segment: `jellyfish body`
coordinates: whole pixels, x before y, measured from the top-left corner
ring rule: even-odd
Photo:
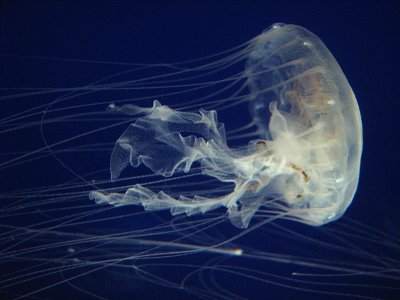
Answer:
[[[350,204],[357,187],[362,145],[361,121],[357,103],[351,88],[335,59],[319,38],[304,28],[292,25],[275,24],[258,36],[250,46],[245,73],[249,90],[250,111],[259,127],[260,138],[249,142],[248,147],[237,149],[228,147],[223,124],[218,123],[216,111],[201,110],[197,113],[176,111],[155,100],[152,108],[144,108],[134,105],[125,105],[116,109],[130,115],[143,114],[121,136],[116,143],[111,157],[110,170],[112,179],[116,179],[129,164],[134,167],[144,163],[153,173],[168,177],[179,171],[189,172],[194,163],[199,163],[203,174],[234,185],[233,190],[225,195],[216,197],[195,196],[191,198],[183,196],[175,198],[162,191],[155,192],[141,185],[135,185],[127,190],[125,194],[96,191],[89,195],[99,203],[109,203],[115,205],[141,205],[147,210],[160,210],[169,209],[173,215],[184,213],[191,215],[225,206],[233,224],[244,229],[261,206],[273,215],[319,226],[339,218]]]

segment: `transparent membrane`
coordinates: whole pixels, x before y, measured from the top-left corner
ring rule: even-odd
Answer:
[[[349,218],[318,227],[341,217],[353,199],[358,181],[362,143],[361,121],[356,100],[346,78],[330,52],[318,38],[304,28],[292,25],[275,24],[253,39],[237,47],[208,57],[170,64],[139,64],[107,63],[104,73],[93,82],[61,88],[23,87],[3,89],[2,103],[17,101],[23,106],[12,108],[1,116],[1,141],[12,141],[2,148],[1,179],[7,183],[1,193],[1,264],[4,271],[0,281],[0,292],[7,297],[40,297],[55,298],[67,290],[71,297],[113,298],[133,295],[145,287],[148,297],[157,297],[152,286],[164,286],[167,292],[182,297],[193,296],[207,299],[256,298],[260,289],[265,289],[272,298],[297,295],[300,291],[312,297],[340,297],[381,298],[397,291],[399,239]],[[59,60],[53,64],[82,64],[103,67],[99,62]]]

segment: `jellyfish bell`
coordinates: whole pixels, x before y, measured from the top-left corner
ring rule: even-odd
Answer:
[[[272,113],[269,123],[269,135],[272,139],[278,156],[282,156],[293,169],[303,172],[303,181],[296,180],[296,184],[303,185],[304,195],[300,192],[301,200],[294,206],[306,208],[301,214],[300,219],[310,224],[321,225],[339,218],[350,204],[357,188],[362,147],[362,128],[359,108],[353,92],[337,61],[319,38],[306,29],[296,25],[274,24],[256,39],[254,50],[250,53],[247,66],[251,93],[250,107],[253,114],[261,128],[265,128],[267,123],[266,112],[269,107]]]
[[[142,114],[119,138],[112,153],[110,165],[111,178],[116,179],[129,164],[134,167],[143,164],[156,174],[169,177],[178,171],[188,172],[195,162],[200,163],[203,175],[234,184],[233,190],[224,196],[214,197],[195,196],[191,198],[181,196],[175,198],[162,191],[156,193],[138,184],[128,189],[125,194],[93,192],[89,196],[98,203],[109,203],[115,205],[141,205],[147,210],[160,210],[169,209],[173,215],[184,213],[188,216],[209,211],[222,206],[226,207],[232,223],[240,228],[248,227],[250,220],[260,207],[268,207],[274,215],[313,225],[322,225],[340,218],[350,204],[357,188],[362,147],[362,125],[357,101],[347,80],[333,56],[319,38],[304,28],[295,25],[275,24],[265,31],[250,44],[245,74],[250,91],[248,98],[250,110],[259,128],[260,140],[250,141],[247,150],[237,150],[228,148],[224,125],[218,122],[216,111],[201,110],[197,113],[177,111],[155,100],[152,108],[144,108],[133,105],[125,105],[118,110],[131,115]]]
[[[275,294],[267,287],[274,286],[297,293],[301,291],[311,295],[371,297],[370,291],[380,289],[385,293],[389,287],[379,284],[389,278],[396,285],[399,280],[396,255],[385,257],[381,253],[400,250],[398,240],[375,229],[346,219],[319,227],[340,217],[351,203],[357,185],[362,141],[360,116],[355,98],[345,77],[331,54],[316,36],[300,26],[276,24],[245,44],[218,55],[182,63],[145,65],[126,65],[127,69],[82,86],[62,89],[21,90],[17,98],[51,95],[49,102],[11,115],[2,121],[2,134],[22,135],[24,149],[11,149],[12,157],[0,163],[2,173],[22,167],[21,173],[27,178],[31,170],[44,170],[43,161],[51,161],[43,186],[25,187],[0,194],[5,203],[1,208],[0,259],[4,272],[0,276],[0,293],[9,296],[59,298],[46,293],[64,284],[77,293],[77,297],[114,298],[126,287],[135,297],[140,279],[204,299],[258,298],[257,291],[268,290],[269,295],[282,298],[282,289]],[[24,134],[38,133],[37,139],[44,144],[31,150]],[[58,166],[68,175],[58,183],[51,182],[57,177]],[[226,77],[233,65],[242,69]],[[110,286],[111,296],[104,291],[102,286]],[[94,276],[106,273],[107,280]],[[385,252],[375,250],[378,243]],[[32,182],[40,177],[35,171]]]

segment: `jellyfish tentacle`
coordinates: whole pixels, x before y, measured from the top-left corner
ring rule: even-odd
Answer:
[[[130,165],[137,168],[142,163],[155,174],[170,177],[177,171],[189,172],[193,163],[198,162],[201,166],[202,174],[216,178],[222,182],[232,182],[235,186],[232,191],[222,196],[206,197],[195,195],[191,198],[184,196],[173,197],[162,191],[155,192],[142,185],[137,184],[128,189],[124,194],[99,191],[90,192],[90,198],[100,204],[108,203],[115,206],[134,205],[141,205],[146,210],[152,211],[169,209],[172,215],[181,214],[192,215],[209,211],[221,207],[226,207],[232,223],[236,226],[242,228],[247,227],[252,217],[260,207],[268,198],[258,191],[269,184],[270,172],[279,168],[283,172],[295,173],[299,171],[287,167],[284,161],[276,161],[270,157],[270,148],[262,141],[251,142],[245,151],[230,150],[226,143],[224,124],[218,123],[216,111],[201,110],[197,113],[180,112],[163,105],[155,100],[152,108],[141,108],[137,106],[127,106],[115,109],[128,114],[145,114],[128,127],[117,141],[111,156],[110,170],[113,181],[120,176],[124,168]]]
[[[172,176],[175,171],[183,171],[188,172],[193,162],[200,160],[205,156],[203,152],[210,152],[210,145],[219,148],[220,152],[227,150],[224,124],[218,123],[216,112],[212,111],[200,110],[200,114],[175,111],[155,100],[151,109],[138,107],[133,105],[124,106],[119,109],[122,112],[132,114],[144,113],[146,115],[137,119],[135,123],[131,124],[128,128],[117,141],[111,156],[110,167],[111,178],[114,180],[119,177],[124,169],[129,165],[136,167],[143,163],[147,167],[154,173],[168,177]],[[184,136],[180,133],[191,133],[196,135]],[[214,145],[206,143],[212,140]]]

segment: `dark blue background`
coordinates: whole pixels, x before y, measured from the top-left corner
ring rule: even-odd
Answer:
[[[399,231],[400,195],[399,133],[400,125],[399,82],[400,10],[396,1],[279,1],[1,1],[0,6],[0,73],[1,87],[47,87],[76,86],[97,79],[97,65],[87,67],[75,63],[64,64],[58,73],[51,61],[20,58],[14,56],[33,57],[37,56],[119,62],[162,62],[179,61],[203,56],[230,48],[248,40],[273,23],[280,22],[297,24],[305,27],[320,37],[335,56],[347,77],[358,99],[364,128],[364,147],[359,188],[354,202],[346,214],[389,233]],[[1,117],[12,111],[18,111],[20,103],[9,101],[1,104]],[[131,298],[140,300],[140,294]],[[1,140],[0,146],[8,142]]]

